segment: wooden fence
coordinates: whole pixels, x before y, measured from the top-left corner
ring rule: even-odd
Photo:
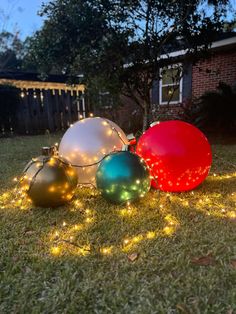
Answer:
[[[2,135],[10,134],[42,134],[47,131],[52,132],[66,129],[72,124],[82,118],[88,117],[88,109],[85,100],[84,94],[82,91],[64,90],[47,90],[33,89],[21,90],[19,89],[20,100],[17,106],[16,114],[13,116],[9,116],[4,122],[3,118],[0,126]]]

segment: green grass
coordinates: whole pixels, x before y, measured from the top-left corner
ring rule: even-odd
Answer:
[[[12,179],[19,175],[24,166],[31,157],[39,155],[41,146],[49,145],[60,139],[56,136],[36,136],[0,139],[0,313],[143,313],[234,313],[236,309],[236,270],[232,263],[236,258],[236,213],[235,209],[236,191],[236,171],[233,167],[236,163],[236,146],[215,145],[212,150],[218,157],[214,159],[212,170],[206,181],[193,192],[177,194],[161,193],[152,190],[148,195],[128,208],[109,204],[94,190],[86,189],[78,189],[72,203],[56,209],[42,209],[29,206],[18,207],[10,203],[14,197],[14,184]],[[139,257],[133,262],[127,257],[136,252]],[[202,260],[197,259],[206,255],[206,266],[200,266]]]

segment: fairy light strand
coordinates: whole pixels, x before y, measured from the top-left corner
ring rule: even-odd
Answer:
[[[99,160],[93,163],[85,165],[81,165],[70,163],[60,157],[62,156],[58,156],[58,152],[56,144],[54,147],[55,149],[54,153],[55,154],[50,157],[45,157],[42,162],[42,166],[40,168],[34,175],[30,181],[29,186],[29,187],[26,192],[29,192],[33,185],[37,177],[37,176],[44,167],[45,164],[49,161],[51,157],[56,156],[59,161],[63,164],[67,166],[71,166],[75,168],[86,168],[95,166],[99,164],[108,156],[114,153],[120,152],[120,150],[115,150],[110,153],[106,154]],[[123,145],[127,144],[123,139],[119,131],[113,126],[111,124],[108,119],[104,119],[106,122],[110,127],[112,132],[115,132],[121,141]],[[32,165],[33,164],[39,162],[33,158],[29,163],[27,167],[24,170],[20,177],[18,184],[22,182],[25,178],[26,177],[24,177],[27,171]],[[86,182],[79,185],[85,186],[83,185],[88,185],[94,188],[96,188],[96,186],[92,183]]]
[[[45,165],[51,158],[56,157],[62,164],[66,166],[70,166],[76,168],[86,168],[95,166],[101,163],[104,159],[113,154],[124,151],[122,150],[115,150],[111,152],[104,155],[101,159],[90,164],[84,165],[75,164],[68,162],[60,156],[58,154],[58,150],[56,144],[54,147],[55,149],[52,155],[53,156],[45,156],[41,162],[41,166],[30,180],[28,189],[25,191],[24,196],[31,190],[35,182],[38,175],[43,169]],[[107,125],[109,125],[111,129],[111,132],[115,132],[121,141],[123,145],[128,145],[122,137],[119,131],[112,125],[111,124],[109,120],[105,119],[104,119]],[[27,167],[26,167],[21,175],[18,183],[17,184],[21,183],[25,178],[25,175],[28,169],[35,163],[39,162],[38,160],[33,158],[29,163]],[[89,182],[85,182],[77,185],[80,186],[89,186],[92,188],[96,188],[95,184]],[[132,199],[125,201],[122,204],[129,202]],[[146,165],[148,169],[150,168]]]

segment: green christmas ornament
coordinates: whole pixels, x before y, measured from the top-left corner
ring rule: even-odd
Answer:
[[[111,154],[104,158],[99,167],[96,174],[96,183],[98,188],[101,192],[103,197],[109,201],[119,204],[129,201],[132,201],[140,197],[142,197],[149,191],[150,187],[150,183],[149,172],[144,162],[136,155],[128,151],[122,151]]]
[[[62,205],[71,200],[74,194],[75,189],[77,185],[77,174],[75,170],[64,160],[53,155],[51,157],[50,154],[47,156],[40,156],[31,160],[25,168],[22,177],[20,181],[22,190],[24,191],[35,206],[44,207],[56,207]]]

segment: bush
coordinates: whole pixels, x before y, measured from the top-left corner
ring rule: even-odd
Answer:
[[[207,92],[191,104],[191,106],[185,109],[185,119],[194,124],[198,127],[206,131],[221,132],[232,132],[236,130],[236,90],[232,88],[228,85],[220,81],[216,91],[211,91]]]

